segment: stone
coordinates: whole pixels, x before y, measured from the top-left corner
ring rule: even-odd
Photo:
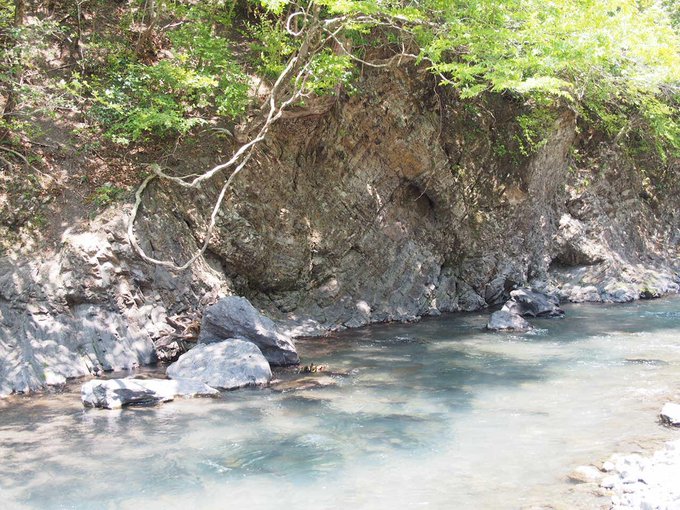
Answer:
[[[572,471],[568,476],[569,480],[576,483],[592,483],[599,482],[605,476],[600,470],[593,466],[579,466]]]
[[[487,329],[494,331],[514,331],[523,332],[532,330],[533,326],[524,319],[520,315],[514,314],[504,310],[494,312],[491,316],[487,324]]]
[[[660,415],[661,421],[666,424],[673,426],[680,427],[680,404],[672,403],[666,403],[662,408]]]
[[[282,333],[272,320],[257,311],[249,301],[242,297],[230,296],[221,299],[216,303],[205,310],[201,326],[198,343],[212,343],[234,338],[250,342],[256,345],[267,360],[271,365],[280,366],[294,365],[299,363],[299,358],[291,337]]]
[[[565,313],[559,306],[559,302],[556,297],[527,289],[517,289],[510,292],[511,298],[503,307],[502,310],[524,317],[528,316],[535,317],[562,317]]]
[[[138,379],[124,378],[125,379],[90,380],[81,386],[81,400],[86,407],[93,407],[111,409],[115,409],[131,405],[151,405],[172,400],[178,396],[186,397],[207,396],[214,396],[219,395],[219,391],[204,384],[193,380]]]
[[[238,339],[229,339],[219,342],[198,344],[182,356],[174,363],[168,367],[166,373],[171,379],[186,379],[199,381],[215,388],[230,390],[251,386],[263,386],[268,384],[272,377],[270,365],[258,347],[253,343]]]

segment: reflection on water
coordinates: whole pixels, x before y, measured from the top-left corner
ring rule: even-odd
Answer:
[[[76,391],[43,398],[18,398],[0,408],[0,507],[52,509],[149,508],[270,508],[284,504],[310,508],[513,508],[548,503],[593,509],[593,497],[564,482],[564,477],[574,466],[595,461],[616,450],[633,451],[639,438],[665,439],[673,432],[656,424],[656,414],[664,398],[680,397],[680,298],[613,306],[566,306],[567,319],[534,321],[541,328],[528,336],[482,332],[487,314],[449,315],[415,324],[378,326],[322,339],[299,341],[303,362],[329,365],[331,371],[350,373],[334,376],[335,386],[298,391],[250,390],[227,393],[220,399],[183,400],[151,408],[117,411],[84,410]]]

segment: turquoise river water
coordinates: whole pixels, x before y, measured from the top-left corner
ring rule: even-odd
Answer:
[[[270,389],[229,392],[218,399],[179,400],[156,407],[109,411],[81,408],[78,383],[62,393],[45,396],[15,397],[0,402],[0,508],[5,509],[323,509],[505,509],[550,506],[554,508],[607,508],[607,498],[567,481],[565,476],[578,465],[600,462],[615,452],[645,451],[680,433],[658,425],[657,414],[666,400],[680,401],[680,297],[621,305],[567,305],[565,320],[533,320],[540,330],[524,335],[492,333],[482,330],[489,313],[453,314],[406,325],[382,325],[297,343],[304,363],[327,364],[330,371],[345,375],[321,376],[327,387],[282,391]]]

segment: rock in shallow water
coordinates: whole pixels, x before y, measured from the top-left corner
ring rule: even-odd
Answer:
[[[487,329],[494,331],[512,331],[523,332],[532,330],[533,328],[530,323],[520,316],[504,310],[500,310],[492,314],[487,324]]]
[[[503,307],[503,310],[516,315],[536,317],[562,317],[565,313],[559,306],[559,302],[556,297],[527,289],[517,289],[510,292],[511,298]]]
[[[187,397],[206,396],[217,396],[220,392],[200,382],[191,380],[139,379],[110,379],[108,380],[90,380],[81,387],[81,398],[85,407],[94,407],[110,409],[114,409],[129,405],[150,405],[172,400],[177,396]]]
[[[258,347],[253,343],[237,339],[230,339],[219,342],[208,344],[199,344],[183,355],[174,363],[167,368],[167,375],[173,379],[188,379],[202,382],[212,387],[229,390],[250,386],[262,386],[268,384],[272,377],[270,365]]]
[[[605,476],[603,472],[593,466],[579,466],[571,472],[568,476],[569,480],[575,483],[592,483],[600,481]]]
[[[299,358],[291,337],[282,333],[272,320],[258,312],[248,300],[242,297],[230,296],[221,299],[216,303],[206,309],[203,317],[199,339],[199,343],[213,343],[232,338],[245,340],[256,345],[270,364],[281,366],[294,365],[299,363]]]
[[[662,422],[673,426],[680,427],[680,404],[670,403],[666,403],[663,407],[661,411],[660,416]]]

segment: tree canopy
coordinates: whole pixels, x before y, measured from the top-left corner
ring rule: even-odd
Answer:
[[[304,95],[334,94],[339,84],[350,86],[356,66],[372,65],[387,67],[388,61],[371,62],[365,56],[388,52],[396,57],[412,59],[434,72],[440,84],[453,87],[463,100],[487,93],[514,94],[541,105],[566,102],[583,116],[614,134],[630,128],[632,117],[652,131],[658,151],[680,152],[677,105],[680,76],[680,40],[676,29],[680,10],[675,0],[565,0],[550,2],[539,0],[133,0],[121,4],[103,0],[28,3],[33,16],[18,24],[14,13],[27,10],[24,0],[1,0],[0,15],[3,44],[2,62],[6,107],[21,110],[14,97],[28,81],[17,78],[20,68],[37,68],[36,61],[44,57],[35,47],[54,39],[69,47],[68,73],[59,73],[60,98],[87,108],[89,120],[101,126],[112,140],[122,143],[136,142],[148,135],[182,134],[207,121],[207,112],[238,120],[256,98],[252,93],[253,74],[273,84],[293,58],[303,70]],[[113,4],[119,19],[115,24],[96,12]],[[17,121],[5,110],[4,122]],[[37,102],[26,93],[24,103]]]

